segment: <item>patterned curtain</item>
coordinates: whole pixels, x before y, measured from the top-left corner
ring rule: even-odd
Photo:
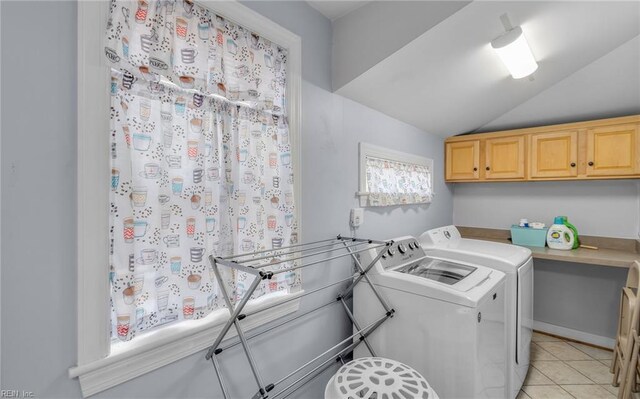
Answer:
[[[371,157],[366,157],[366,171],[368,202],[368,206],[384,206],[406,204],[412,204],[427,203],[431,202],[433,195],[431,172],[427,166]]]
[[[174,321],[202,318],[214,310],[225,306],[215,277],[207,259],[208,255],[223,256],[277,248],[297,242],[291,149],[285,110],[287,50],[189,1],[139,1],[112,1],[105,52],[111,64],[111,232],[112,338],[127,341],[138,333]],[[300,289],[300,276],[292,271],[262,283],[255,295]],[[235,300],[243,295],[252,278],[244,274],[227,271],[224,275],[226,287]],[[292,264],[285,262],[273,268],[287,268]]]

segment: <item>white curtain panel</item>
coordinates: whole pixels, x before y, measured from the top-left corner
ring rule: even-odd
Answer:
[[[275,44],[188,1],[140,1],[112,1],[107,33],[106,57],[111,63],[111,231],[112,339],[126,341],[143,331],[171,322],[202,318],[225,305],[207,256],[225,256],[282,247],[297,242],[291,147],[285,112],[286,52]],[[288,271],[260,284],[255,297],[273,292],[298,290],[301,283],[298,273]],[[228,290],[236,300],[244,295],[253,277],[220,268]],[[291,267],[290,261],[272,266],[271,271]]]
[[[366,157],[366,180],[369,206],[383,206],[427,203],[431,202],[433,195],[431,172],[427,166],[371,157]]]

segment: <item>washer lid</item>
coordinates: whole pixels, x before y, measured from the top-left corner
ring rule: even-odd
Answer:
[[[395,270],[397,272],[404,273],[425,278],[449,285],[453,285],[463,280],[472,273],[477,270],[477,267],[461,264],[439,259],[429,258],[424,258],[422,261],[407,265]]]
[[[374,285],[427,298],[435,299],[467,307],[475,308],[479,306],[485,298],[495,291],[497,287],[505,281],[505,274],[501,271],[474,264],[465,266],[475,267],[476,269],[460,280],[452,284],[400,271],[403,267],[419,263],[420,261],[399,266],[395,269],[385,271],[379,274],[369,276]]]
[[[433,229],[426,232],[421,235],[419,241],[422,247],[429,255],[440,256],[452,259],[459,259],[467,262],[478,263],[485,265],[487,260],[494,262],[491,266],[495,268],[506,272],[516,269],[528,261],[531,256],[531,250],[527,248],[515,245],[482,240],[469,239],[461,238],[456,226],[446,226],[437,229]]]
[[[430,257],[424,257],[417,260],[400,265],[394,269],[386,270],[378,275],[372,275],[370,278],[374,284],[424,297],[436,299],[469,307],[477,307],[487,294],[503,281],[505,274],[499,271],[475,264],[468,264],[461,262],[444,259],[434,259]]]
[[[463,238],[453,247],[445,248],[448,250],[462,253],[475,254],[484,257],[499,260],[507,263],[517,268],[526,262],[531,256],[531,250],[520,246],[481,240]]]

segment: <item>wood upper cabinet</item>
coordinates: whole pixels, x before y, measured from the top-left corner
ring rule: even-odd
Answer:
[[[445,140],[446,166],[445,181],[459,182],[571,180],[617,179],[640,178],[640,114],[623,117],[527,128],[497,132],[482,133],[451,137]]]
[[[485,179],[525,179],[525,136],[515,136],[509,137],[489,138],[485,140]]]
[[[628,124],[626,125],[620,125],[600,127],[588,129],[587,134],[587,163],[586,172],[587,176],[622,176],[640,173],[639,157],[640,157],[638,133],[638,124]]]
[[[480,140],[471,140],[462,142],[448,143],[445,145],[446,151],[446,172],[446,180],[473,180],[479,178],[479,155],[480,149],[479,144]]]
[[[574,177],[578,176],[578,130],[531,134],[530,145],[531,147],[530,152],[531,156],[530,161],[530,176],[533,178],[551,178]]]

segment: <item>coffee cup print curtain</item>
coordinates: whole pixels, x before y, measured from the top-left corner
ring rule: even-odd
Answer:
[[[232,101],[241,101],[270,110],[277,114],[284,111],[287,51],[255,33],[231,22],[188,0],[162,0],[156,1],[139,0],[135,1],[112,1],[110,18],[108,22],[105,55],[114,67],[130,74],[123,83],[128,86],[135,80],[143,79],[147,81],[166,80],[184,89],[197,91],[202,94],[220,95]]]
[[[431,202],[433,196],[432,179],[431,172],[427,166],[371,157],[366,156],[366,178],[368,198],[368,206],[383,206],[427,203]]]
[[[285,111],[286,51],[256,34],[230,22],[189,1],[140,1],[112,1],[105,52],[111,66],[111,224],[112,339],[128,342],[139,333],[170,322],[203,318],[214,310],[225,306],[218,284],[208,260],[208,255],[223,256],[283,247],[297,242],[291,147]],[[278,275],[262,283],[254,297],[274,292],[298,290],[301,284],[299,274],[293,272]],[[227,289],[235,300],[242,297],[252,277],[221,268]],[[293,266],[286,262],[273,267],[277,269]]]

